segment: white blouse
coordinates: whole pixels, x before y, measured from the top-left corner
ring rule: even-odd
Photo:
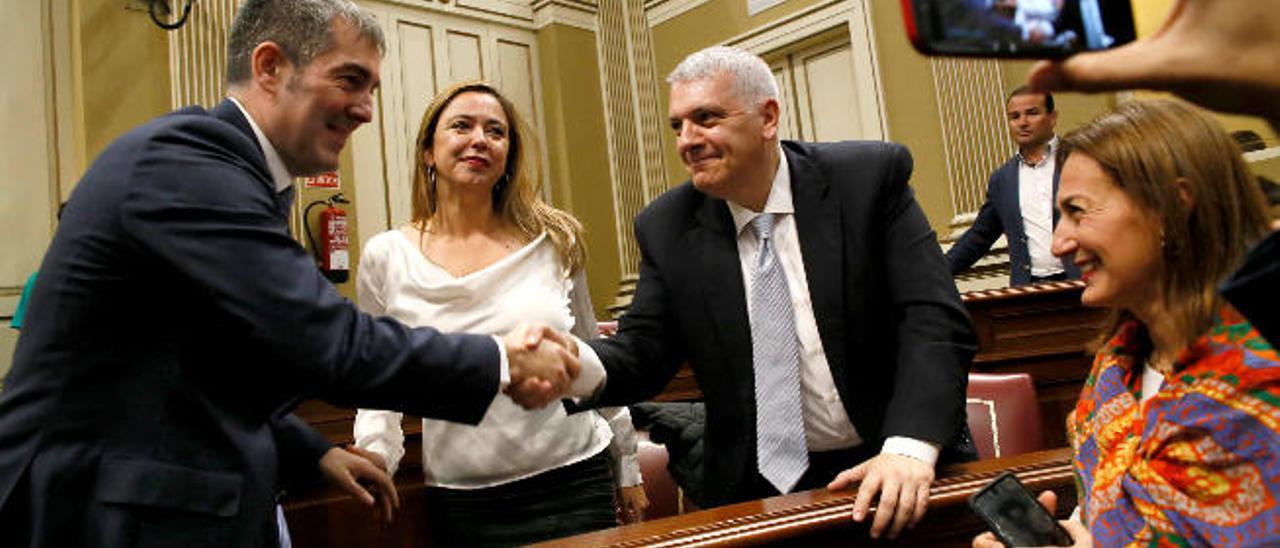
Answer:
[[[356,282],[359,307],[372,314],[390,316],[410,326],[431,326],[441,330],[502,335],[524,321],[541,321],[584,340],[596,337],[596,322],[582,271],[568,280],[556,249],[545,234],[508,256],[476,272],[457,278],[431,261],[398,229],[376,235],[364,246]],[[626,407],[605,408],[568,415],[562,405],[555,404],[528,412],[504,394],[498,392],[478,426],[431,419],[423,420],[423,467],[427,485],[458,489],[477,489],[504,484],[587,459],[608,447],[619,464],[617,475],[621,487],[640,484],[634,429]],[[400,412],[360,409],[353,429],[357,446],[382,455],[393,475],[405,451]]]

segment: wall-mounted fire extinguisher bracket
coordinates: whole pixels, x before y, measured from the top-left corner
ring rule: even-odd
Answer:
[[[317,265],[325,277],[335,283],[344,283],[349,280],[350,260],[348,248],[348,224],[347,213],[337,204],[347,204],[351,203],[340,193],[336,193],[325,200],[319,200],[309,203],[304,210],[304,227],[310,247],[317,260]],[[314,206],[327,206],[320,214],[320,246],[316,245],[309,223],[310,212]]]

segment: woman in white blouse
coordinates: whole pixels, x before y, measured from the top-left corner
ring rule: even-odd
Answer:
[[[431,325],[442,330],[502,334],[524,321],[541,321],[585,339],[595,337],[596,323],[587,291],[580,223],[540,200],[536,150],[511,102],[488,83],[473,82],[456,85],[435,97],[423,117],[415,151],[416,167],[410,224],[375,236],[364,246],[357,283],[359,305],[369,313],[389,315],[409,325]],[[624,515],[638,516],[647,505],[635,456],[635,434],[625,407],[569,414],[558,404],[530,412],[499,394],[478,426],[423,420],[423,464],[433,522],[443,524],[444,545],[517,545],[615,526],[614,484],[619,485]],[[400,412],[360,409],[355,422],[356,445],[381,457],[385,468],[393,475],[404,453]]]

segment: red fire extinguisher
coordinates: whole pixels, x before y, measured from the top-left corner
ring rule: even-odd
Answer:
[[[304,225],[309,217],[309,212],[313,206],[328,205],[320,214],[320,233],[321,241],[318,247],[313,239],[309,225],[304,227],[313,251],[317,256],[318,266],[327,279],[335,283],[344,283],[349,279],[350,261],[348,246],[348,225],[347,212],[337,205],[350,203],[339,193],[323,201],[316,201],[309,204],[304,212]]]

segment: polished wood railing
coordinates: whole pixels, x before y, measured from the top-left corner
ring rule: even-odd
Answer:
[[[860,524],[851,520],[853,497],[851,492],[830,493],[824,490],[815,490],[726,506],[567,538],[538,545],[548,547],[597,547],[726,546],[769,544],[805,546],[847,546],[870,545],[869,528],[873,514]],[[1031,491],[1054,490],[1059,496],[1060,518],[1065,518],[1076,503],[1069,448],[1059,449],[951,466],[943,469],[931,490],[928,513],[916,528],[906,532],[894,541],[878,541],[876,546],[969,546],[973,537],[986,529],[967,506],[968,498],[993,478],[1006,471],[1014,472]]]
[[[863,524],[850,520],[853,498],[852,492],[831,493],[824,490],[816,490],[730,505],[596,532],[545,543],[548,547],[586,547],[716,546],[769,544],[815,546],[844,546],[871,545],[868,525],[875,514],[871,514]],[[931,490],[928,513],[916,528],[906,532],[895,541],[878,541],[876,546],[966,546],[984,528],[967,506],[967,498],[1002,471],[1014,472],[1031,491],[1054,490],[1059,496],[1059,517],[1064,519],[1075,505],[1074,482],[1070,465],[1070,449],[1059,449],[944,467]],[[427,504],[420,469],[396,475],[403,505],[391,524],[376,520],[372,511],[329,486],[285,504],[294,547],[307,548],[370,546],[413,548],[430,546],[431,511]]]

